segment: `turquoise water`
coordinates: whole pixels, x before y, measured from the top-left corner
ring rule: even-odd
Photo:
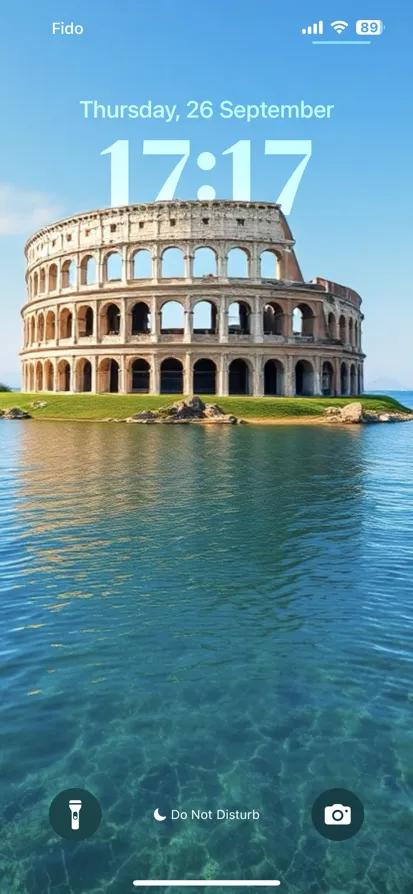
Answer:
[[[0,539],[1,623],[1,794],[0,891],[5,894],[118,894],[131,891],[134,878],[280,878],[280,891],[338,894],[412,894],[413,890],[413,595],[413,424],[343,429],[302,426],[214,428],[143,427],[27,421],[1,424]],[[69,787],[88,788],[102,803],[103,821],[95,837],[78,845],[56,837],[48,822],[48,806],[56,794]],[[348,842],[330,842],[319,836],[311,824],[311,805],[320,792],[331,787],[351,788],[364,803],[366,818],[361,832]],[[154,807],[161,811],[227,808],[260,811],[260,821],[154,822]]]

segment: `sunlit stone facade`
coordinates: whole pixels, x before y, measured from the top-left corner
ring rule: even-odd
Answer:
[[[22,389],[27,392],[59,391],[86,392],[282,395],[358,394],[363,388],[363,356],[361,344],[361,299],[352,289],[320,279],[304,283],[294,250],[294,240],[285,218],[276,203],[218,201],[171,201],[106,209],[77,215],[37,231],[27,242],[27,301],[23,308],[24,342],[22,353]]]

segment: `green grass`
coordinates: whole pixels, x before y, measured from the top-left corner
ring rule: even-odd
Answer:
[[[81,420],[101,420],[109,417],[124,418],[145,409],[158,409],[180,398],[176,395],[151,396],[147,395],[128,395],[104,394],[100,395],[52,393],[36,394],[22,394],[18,392],[0,393],[0,410],[15,407],[28,411],[35,418]],[[201,397],[205,401],[216,402],[223,410],[241,418],[290,417],[316,416],[321,415],[327,406],[343,406],[355,400],[360,399],[365,409],[382,412],[391,411],[409,411],[394,399],[387,396],[366,395],[359,398],[293,398],[283,397],[277,398],[215,397]],[[47,401],[45,408],[35,409],[29,405],[36,400]]]

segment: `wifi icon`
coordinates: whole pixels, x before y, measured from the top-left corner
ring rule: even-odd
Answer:
[[[336,33],[340,34],[348,27],[348,23],[344,21],[336,21],[332,23],[330,23],[332,28],[336,31]]]

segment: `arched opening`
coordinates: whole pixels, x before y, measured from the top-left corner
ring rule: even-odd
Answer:
[[[118,335],[120,332],[120,323],[121,315],[119,306],[115,304],[109,304],[106,309],[105,314],[106,330],[105,334],[110,335]]]
[[[194,394],[216,394],[216,365],[211,359],[199,359],[194,363],[193,378],[193,390]]]
[[[327,325],[327,334],[329,338],[333,339],[337,339],[337,322],[334,313],[330,312],[328,316]]]
[[[264,370],[264,394],[267,396],[271,395],[275,396],[284,394],[284,369],[283,364],[278,360],[270,359],[265,363]]]
[[[322,394],[325,396],[332,396],[335,394],[334,373],[334,369],[332,365],[329,361],[324,361],[322,369]]]
[[[60,391],[69,392],[71,389],[71,368],[69,362],[65,360],[60,360],[58,364],[57,377],[57,390]]]
[[[118,393],[119,387],[119,365],[117,361],[112,358],[106,358],[100,363],[99,370],[99,391],[101,392]]]
[[[198,278],[203,277],[215,277],[217,274],[217,260],[215,252],[210,248],[203,247],[195,250],[194,254],[193,269],[193,276]]]
[[[357,377],[356,368],[354,364],[351,365],[350,374],[350,394],[355,396],[358,392],[357,391]]]
[[[229,251],[227,257],[227,278],[247,278],[249,274],[249,258],[248,254],[245,250],[238,248],[234,248]]]
[[[203,300],[196,303],[194,307],[193,322],[193,330],[194,334],[205,334],[209,335],[217,333],[217,309],[215,303],[205,300]]]
[[[44,333],[45,329],[44,316],[41,312],[38,316],[38,322],[37,326],[38,336],[38,342],[43,342],[44,340]]]
[[[62,268],[62,288],[73,288],[75,284],[76,278],[76,267],[74,261],[68,259],[63,263]]]
[[[94,326],[94,313],[93,308],[87,305],[85,306],[81,306],[78,311],[78,337],[89,337],[93,336]]]
[[[111,252],[105,257],[104,264],[104,280],[107,282],[120,281],[122,277],[122,259],[119,252]]]
[[[314,321],[315,319],[313,311],[309,305],[305,304],[300,304],[293,310],[293,334],[300,336],[310,337],[314,336]]]
[[[54,368],[52,363],[50,360],[46,360],[44,366],[44,382],[45,390],[50,391],[54,391]]]
[[[60,334],[60,339],[67,339],[72,337],[73,323],[73,316],[71,311],[67,308],[63,308],[60,312],[59,320]]]
[[[86,285],[96,283],[96,265],[95,258],[90,255],[83,258],[81,264],[81,284]]]
[[[76,390],[80,392],[90,393],[92,390],[92,366],[90,361],[82,357],[78,362],[76,368]]]
[[[265,250],[260,257],[260,278],[282,280],[281,260],[280,255],[273,251]]]
[[[350,318],[348,324],[348,336],[349,344],[353,346],[353,320],[354,319]]]
[[[296,363],[295,370],[295,390],[296,396],[309,396],[314,394],[314,372],[312,364],[306,360],[300,360]]]
[[[56,264],[51,264],[49,268],[49,293],[57,290],[58,269]]]
[[[46,341],[50,341],[55,340],[56,332],[55,313],[52,311],[48,311],[46,317]]]
[[[161,334],[183,334],[184,330],[184,311],[183,307],[179,302],[173,301],[168,301],[161,307]]]
[[[161,259],[161,277],[166,278],[181,278],[185,276],[184,263],[184,258],[183,251],[178,248],[166,248],[162,254]]]
[[[148,305],[144,302],[138,302],[132,307],[131,322],[131,334],[133,335],[149,333],[151,329],[150,314]]]
[[[34,344],[36,337],[36,333],[35,318],[36,317],[32,316],[30,322],[30,338],[31,344]]]
[[[40,392],[43,391],[43,368],[42,364],[39,360],[36,365],[36,391]]]
[[[131,391],[139,393],[149,393],[150,389],[150,364],[144,359],[138,358],[133,361],[131,368],[132,380],[132,386]]]
[[[272,302],[264,306],[263,319],[264,335],[284,335],[284,312],[281,306],[276,303]]]
[[[340,387],[341,395],[347,395],[348,391],[348,371],[347,366],[343,361],[340,368]]]
[[[247,363],[242,359],[234,359],[229,366],[229,378],[228,383],[230,395],[247,395],[250,393],[249,370]]]
[[[143,278],[147,279],[152,278],[152,261],[151,252],[146,249],[139,249],[133,254],[132,259],[133,279],[138,279]]]
[[[39,288],[40,294],[44,294],[46,290],[46,275],[45,270],[43,267],[40,271],[39,284]]]
[[[33,292],[34,296],[37,296],[39,288],[39,280],[37,270],[34,274],[33,281]]]
[[[229,334],[244,335],[250,334],[250,307],[246,302],[238,301],[231,304],[228,310],[228,330]]]
[[[183,393],[183,367],[181,362],[174,358],[168,358],[161,362],[160,379],[160,388],[161,394],[172,393]]]
[[[339,336],[340,340],[344,343],[346,343],[347,339],[346,330],[346,320],[345,318],[342,314],[339,319]]]

